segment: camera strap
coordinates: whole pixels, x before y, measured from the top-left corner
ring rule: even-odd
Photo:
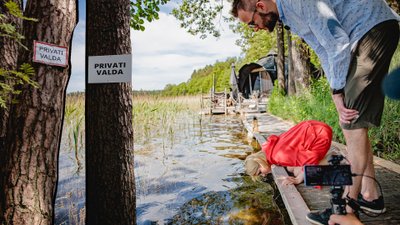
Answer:
[[[358,212],[360,210],[360,206],[359,205],[355,199],[351,198],[347,195],[346,198],[348,207],[349,205],[353,210]]]

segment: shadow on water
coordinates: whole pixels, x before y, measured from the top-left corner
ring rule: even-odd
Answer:
[[[164,138],[155,136],[140,143],[135,143],[134,151],[137,206],[137,224],[269,224],[273,225],[286,224],[279,207],[274,202],[274,187],[265,182],[253,182],[249,177],[244,175],[243,159],[259,146],[248,140],[240,121],[237,117],[229,116],[202,116],[189,114],[175,122],[173,137]],[[78,174],[74,173],[73,153],[62,151],[60,157],[60,178],[56,203],[56,224],[84,224],[85,211],[84,206],[84,171]]]
[[[250,225],[267,224],[284,224],[281,214],[275,209],[273,204],[271,204],[273,196],[272,189],[264,183],[255,183],[248,178],[244,179],[238,177],[236,181],[243,184],[239,187],[225,191],[213,192],[214,191],[208,192],[185,203],[172,218],[167,220],[165,224],[246,224]]]

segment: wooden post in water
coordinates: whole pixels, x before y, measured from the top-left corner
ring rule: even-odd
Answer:
[[[227,114],[227,96],[226,87],[224,90],[224,102],[223,100],[224,106],[224,110],[226,116]]]
[[[209,114],[211,115],[212,114],[213,102],[213,88],[211,88],[210,91],[210,103]]]
[[[238,101],[239,111],[241,108],[241,97],[242,95],[240,91],[238,94]]]
[[[202,112],[203,110],[203,94],[201,91],[201,99],[200,104]]]
[[[259,97],[260,96],[256,95],[256,110],[259,111]]]

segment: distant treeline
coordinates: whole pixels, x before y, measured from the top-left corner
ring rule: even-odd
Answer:
[[[208,65],[201,69],[196,70],[192,73],[191,77],[187,82],[183,82],[177,85],[173,84],[168,84],[161,93],[164,95],[170,96],[185,95],[191,95],[209,92],[211,88],[215,85],[215,89],[217,92],[222,91],[225,89],[229,90],[229,80],[231,72],[231,64],[236,63],[237,59],[235,58],[229,58],[222,62],[217,62],[212,65]]]

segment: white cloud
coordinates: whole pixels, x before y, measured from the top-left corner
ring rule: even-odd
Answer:
[[[228,29],[226,24],[222,24],[222,30],[220,39],[209,37],[204,40],[189,34],[183,29],[179,27],[178,21],[171,15],[162,12],[159,14],[160,19],[151,23],[146,23],[144,32],[131,30],[132,51],[133,57],[132,74],[132,81],[133,89],[138,90],[148,90],[163,89],[166,84],[178,84],[182,82],[186,82],[192,74],[193,70],[202,68],[207,65],[213,64],[217,61],[223,61],[229,57],[237,57],[240,53],[240,48],[234,44],[239,37],[235,35]],[[72,54],[72,75],[68,89],[68,91],[83,91],[84,89],[84,23],[80,23],[75,33]]]
[[[71,67],[72,70],[70,79],[67,90],[68,92],[81,91],[85,90],[85,21],[80,21],[77,26],[74,32],[72,48],[71,57],[72,64]]]
[[[240,55],[240,48],[235,45],[235,41],[238,37],[234,35],[226,28],[219,39],[211,37],[204,40],[189,34],[179,26],[179,24],[173,16],[161,12],[159,21],[144,25],[147,29],[143,32],[136,31],[132,32],[133,72],[133,87],[135,90],[142,89],[146,90],[159,89],[163,89],[166,84],[177,84],[188,81],[194,69],[202,68],[207,65],[212,64],[218,60],[222,61],[229,57],[235,57]]]

